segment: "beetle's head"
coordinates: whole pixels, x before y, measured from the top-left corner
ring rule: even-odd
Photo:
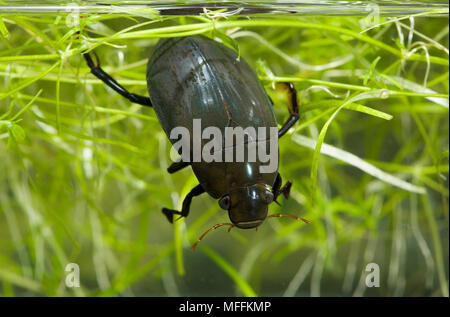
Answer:
[[[229,194],[225,195],[218,201],[221,208],[228,211],[230,220],[236,227],[244,229],[254,228],[260,225],[267,216],[268,206],[274,199],[273,193],[262,184],[255,184],[247,186],[241,187],[231,191]]]
[[[229,226],[228,232],[235,226],[242,229],[257,228],[265,219],[275,217],[283,217],[285,216],[300,220],[306,223],[311,223],[307,220],[294,215],[278,213],[267,216],[268,209],[268,205],[274,201],[274,196],[271,190],[268,190],[264,184],[254,184],[252,185],[240,187],[231,191],[227,194],[221,197],[219,204],[221,208],[228,211],[231,223],[223,223],[214,225],[201,235],[197,241],[192,247],[192,251],[206,234],[211,231],[223,226]]]

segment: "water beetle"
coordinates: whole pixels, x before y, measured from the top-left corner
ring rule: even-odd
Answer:
[[[148,62],[146,75],[149,97],[137,95],[129,92],[101,68],[97,55],[90,53],[83,54],[92,73],[115,91],[131,101],[154,109],[163,129],[169,138],[172,127],[180,126],[186,127],[191,133],[193,119],[200,118],[207,122],[209,126],[216,126],[222,131],[228,126],[255,127],[277,127],[273,104],[256,74],[241,56],[239,59],[235,51],[222,44],[202,35],[160,39],[152,53]],[[168,173],[174,173],[190,165],[199,182],[184,198],[181,211],[165,208],[161,210],[172,224],[174,215],[187,218],[193,197],[206,193],[219,200],[220,207],[228,212],[231,223],[227,223],[215,225],[202,235],[197,243],[201,240],[206,233],[223,225],[245,229],[258,227],[268,217],[288,216],[308,222],[307,220],[292,215],[278,214],[268,216],[268,205],[276,201],[278,196],[282,194],[288,199],[292,182],[288,182],[282,187],[282,179],[278,171],[278,161],[275,172],[269,173],[259,173],[260,162],[191,162],[175,162],[168,169]],[[289,93],[289,117],[278,132],[278,138],[282,137],[299,119],[296,89],[292,83],[279,83]],[[95,63],[91,55],[95,56]]]

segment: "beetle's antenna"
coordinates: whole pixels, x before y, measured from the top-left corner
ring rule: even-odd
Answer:
[[[229,225],[231,227],[228,229],[228,233],[235,225],[232,223],[224,223],[220,224],[217,224],[213,226],[203,233],[197,241],[192,247],[191,250],[194,251],[194,249],[196,246],[203,238],[207,233],[220,227],[225,225]]]
[[[290,217],[297,220],[300,220],[308,224],[312,223],[310,221],[303,218],[298,217],[294,215],[288,214],[283,214],[277,213],[279,214],[273,214],[266,217],[267,220],[267,218],[276,217],[283,217],[285,216]]]

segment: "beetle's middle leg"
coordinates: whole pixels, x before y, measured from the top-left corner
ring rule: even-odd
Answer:
[[[101,68],[99,60],[96,54],[88,52],[90,53],[84,53],[83,55],[90,69],[92,74],[102,81],[107,85],[118,93],[132,102],[145,106],[152,107],[151,101],[148,97],[142,96],[129,92]],[[94,54],[96,59],[96,63],[95,64],[90,54]]]
[[[189,213],[190,207],[191,202],[193,197],[203,194],[205,191],[202,185],[200,184],[199,184],[190,191],[184,199],[183,201],[182,208],[181,212],[179,211],[166,208],[163,208],[162,211],[169,221],[171,223],[173,223],[173,214],[180,215],[180,217],[187,217]]]
[[[286,122],[285,122],[281,128],[278,133],[278,138],[280,138],[298,121],[299,117],[298,109],[299,109],[297,97],[297,92],[295,87],[293,83],[291,82],[280,82],[276,85],[281,85],[287,88],[289,97],[288,109],[289,109],[290,116]]]

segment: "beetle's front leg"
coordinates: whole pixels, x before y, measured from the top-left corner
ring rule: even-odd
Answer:
[[[292,182],[291,181],[287,181],[283,187],[281,187],[282,183],[282,179],[280,174],[278,173],[274,184],[272,190],[272,191],[274,195],[274,200],[277,204],[278,203],[276,200],[279,195],[282,194],[283,194],[286,199],[288,199],[290,194],[290,190],[292,185]]]
[[[184,199],[183,201],[182,208],[181,212],[179,211],[166,208],[163,208],[162,211],[169,221],[171,223],[173,223],[173,215],[175,214],[180,215],[180,219],[182,217],[187,217],[189,213],[190,205],[193,197],[200,195],[205,192],[205,191],[201,184],[199,184],[190,191]]]
[[[188,162],[185,162],[181,161],[179,162],[175,162],[170,165],[167,169],[167,171],[171,174],[172,174],[179,171],[180,170],[190,165],[192,163]]]
[[[280,82],[276,84],[278,85],[276,86],[283,86],[287,88],[289,97],[288,108],[290,115],[290,116],[286,122],[285,122],[281,128],[278,133],[278,138],[280,138],[298,121],[299,117],[298,109],[299,109],[297,97],[297,92],[295,87],[293,83],[291,82]]]

